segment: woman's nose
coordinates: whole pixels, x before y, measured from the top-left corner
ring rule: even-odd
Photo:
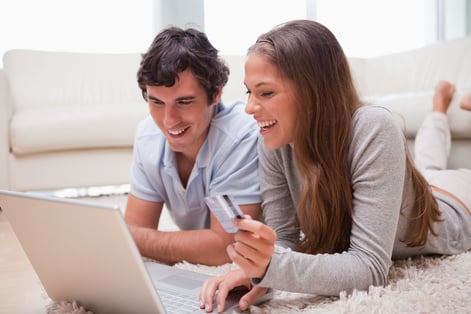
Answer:
[[[256,104],[255,100],[254,102],[254,96],[253,98],[251,94],[249,94],[245,109],[245,112],[252,115],[253,114],[258,110],[259,110],[260,106]]]

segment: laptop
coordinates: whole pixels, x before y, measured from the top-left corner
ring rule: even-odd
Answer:
[[[54,301],[76,301],[85,308],[96,313],[205,313],[199,307],[198,295],[203,282],[210,276],[192,271],[144,260],[141,256],[128,229],[119,206],[115,205],[96,204],[74,199],[68,199],[31,193],[0,190],[0,206],[4,213],[48,295]],[[225,312],[238,311],[238,301],[244,291],[232,293],[226,302]],[[269,300],[274,293],[270,292],[258,299],[256,305]],[[195,307],[187,307],[186,302],[193,302]],[[172,303],[176,303],[176,311],[172,310]]]

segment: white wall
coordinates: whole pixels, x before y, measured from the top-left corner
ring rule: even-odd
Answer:
[[[467,1],[465,0],[446,0],[444,8],[444,13],[445,23],[444,25],[445,39],[452,39],[462,37],[466,35],[467,29],[467,21],[470,17],[467,16],[467,9],[466,11]]]
[[[31,49],[75,51],[88,52],[140,52],[146,50],[154,35],[153,14],[153,0],[58,0],[0,0],[0,60],[6,50],[18,48]]]
[[[202,31],[204,31],[204,0],[154,0],[155,8],[154,22],[156,34],[162,29],[171,25],[185,28],[188,27],[193,27]]]
[[[146,50],[156,33],[170,24],[183,27],[192,26],[207,32],[210,41],[224,54],[245,54],[247,49],[261,33],[286,20],[298,18],[313,18],[324,24],[334,32],[349,56],[371,56],[415,48],[435,41],[437,29],[436,20],[438,13],[435,8],[436,2],[444,5],[444,35],[446,39],[461,37],[471,32],[471,0],[279,0],[90,0],[0,0],[0,68],[2,64],[1,59],[5,51],[15,48],[91,52],[142,52]]]

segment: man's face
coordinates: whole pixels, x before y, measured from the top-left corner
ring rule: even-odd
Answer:
[[[208,133],[210,123],[215,111],[215,106],[218,102],[220,98],[220,93],[215,97],[213,103],[209,105],[207,95],[205,91],[200,85],[189,69],[179,73],[179,78],[172,87],[158,86],[146,86],[147,96],[151,115],[154,121],[164,134],[172,150],[194,160]]]

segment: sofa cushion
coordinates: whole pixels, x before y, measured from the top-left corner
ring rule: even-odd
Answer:
[[[68,106],[45,106],[41,108],[36,108],[16,112],[11,121],[10,143],[13,153],[18,156],[27,154],[66,150],[120,147],[132,147],[135,131],[140,120],[147,116],[148,108],[143,101],[135,104],[120,105],[118,110],[115,104],[105,104],[95,105],[91,104],[72,107]]]
[[[361,96],[382,95],[409,92],[417,92],[431,90],[441,80],[447,80],[456,84],[458,89],[465,90],[471,88],[471,75],[469,75],[471,67],[471,36],[437,43],[413,50],[370,58],[350,58],[349,62],[355,82]]]
[[[366,97],[362,99],[367,103],[385,107],[392,111],[397,121],[401,126],[408,138],[413,138],[417,132],[424,118],[431,110],[434,91],[425,91],[421,92],[401,93]],[[450,127],[453,139],[471,139],[471,112],[464,111],[459,107],[459,103],[464,93],[456,91],[453,97],[448,113]]]
[[[38,108],[66,106],[71,107],[79,107],[91,105],[125,104],[142,102],[142,97],[138,87],[136,75],[141,57],[139,53],[129,54],[104,54],[38,51],[32,50],[11,50],[6,52],[3,58],[4,68],[11,93],[11,98],[14,104],[15,111]]]

